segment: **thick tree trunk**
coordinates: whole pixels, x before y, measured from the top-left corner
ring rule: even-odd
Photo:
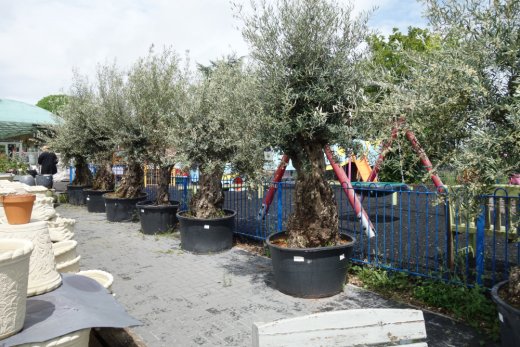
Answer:
[[[159,205],[169,205],[169,187],[171,179],[171,171],[173,167],[171,164],[167,166],[162,166],[159,170],[158,187],[156,203]]]
[[[99,167],[97,171],[92,185],[92,189],[97,190],[101,190],[108,191],[114,189],[115,181],[115,177],[112,171],[112,166],[110,162],[105,162]]]
[[[303,146],[302,152],[291,156],[292,162],[296,169],[297,175],[295,186],[295,210],[289,218],[287,231],[288,235],[288,246],[295,248],[304,248],[336,245],[339,239],[337,207],[333,191],[325,178],[325,162],[322,145],[317,144],[310,144]]]
[[[222,182],[221,182],[223,171],[222,169],[217,169],[210,173],[204,173],[202,167],[200,167],[199,185],[199,189],[195,195],[191,198],[190,205],[190,209],[195,218],[202,218],[206,219],[211,218],[216,218],[222,216],[222,210],[224,202],[224,194],[222,188]]]
[[[132,162],[128,164],[123,177],[120,183],[115,192],[115,195],[120,198],[135,198],[140,196],[142,192],[144,175],[143,169],[139,163]]]
[[[88,167],[88,164],[84,158],[78,155],[75,159],[75,177],[71,185],[80,186],[90,186],[92,183],[92,174]]]

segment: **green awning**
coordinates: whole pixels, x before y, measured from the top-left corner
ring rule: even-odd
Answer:
[[[39,107],[15,100],[0,99],[0,141],[14,138],[22,136],[33,136],[42,126],[54,124],[55,120],[53,114]]]

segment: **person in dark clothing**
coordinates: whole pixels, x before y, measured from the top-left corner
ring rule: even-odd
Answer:
[[[43,146],[42,148],[43,152],[39,155],[38,159],[38,163],[40,166],[40,174],[43,175],[53,175],[57,173],[57,167],[58,159],[56,155],[56,154],[50,151],[49,150],[48,146]]]

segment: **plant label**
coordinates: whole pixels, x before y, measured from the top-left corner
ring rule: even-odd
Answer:
[[[340,261],[344,259],[345,257],[344,253],[343,255],[342,253],[339,257]]]
[[[89,201],[91,199],[88,197],[86,197],[86,200]]]
[[[141,209],[141,213],[144,213],[145,212],[144,209]]]
[[[298,256],[294,256],[294,262],[304,262],[305,258],[304,260],[304,257]]]
[[[504,322],[503,317],[503,315],[499,312],[498,314],[499,320],[503,323]]]
[[[210,229],[210,226],[208,225],[204,225],[204,229]]]

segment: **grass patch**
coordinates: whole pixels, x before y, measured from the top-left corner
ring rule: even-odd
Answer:
[[[486,338],[492,341],[497,341],[499,337],[499,325],[496,307],[487,290],[480,287],[467,287],[460,285],[454,285],[431,279],[413,277],[403,273],[390,271],[367,266],[356,266],[351,266],[350,273],[353,284],[372,290],[387,298],[421,307],[447,315],[457,320],[463,321],[470,326],[483,332]]]

